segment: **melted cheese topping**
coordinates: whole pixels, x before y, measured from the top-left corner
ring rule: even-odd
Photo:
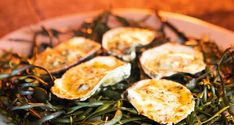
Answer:
[[[127,90],[128,94],[128,98],[132,105],[136,108],[139,113],[157,122],[164,124],[168,124],[177,123],[185,118],[194,110],[194,106],[195,102],[194,103],[193,97],[191,93],[187,88],[180,84],[169,80],[160,80],[152,79],[150,80],[143,80],[136,83],[131,87]]]
[[[60,44],[54,48],[53,49],[49,48],[48,48],[43,52],[37,55],[37,57],[33,62],[34,65],[37,65],[45,68],[50,72],[54,72],[59,71],[59,70],[68,68],[68,67],[73,65],[83,59],[89,56],[99,50],[101,46],[97,43],[88,39],[81,37],[75,37],[66,42],[64,42]]]
[[[116,55],[120,54],[123,55],[127,53],[128,53],[129,49],[140,45],[146,45],[153,41],[153,38],[154,40],[156,34],[152,31],[147,29],[137,28],[126,28],[121,27],[123,28],[117,28],[110,30],[104,34],[103,39],[103,47],[110,52]]]
[[[81,64],[68,70],[62,77],[63,78],[55,80],[55,84],[51,89],[54,94],[61,98],[72,99],[81,99],[81,101],[82,101],[89,97],[99,88],[102,83],[101,80],[111,71],[112,71],[117,68],[124,65],[125,63],[113,57],[97,57],[87,62]]]
[[[172,43],[168,43],[161,46],[153,48],[148,50],[143,53],[140,59],[141,64],[144,70],[150,77],[154,78],[158,78],[158,79],[164,76],[169,76],[179,72],[182,72],[194,74],[201,71],[205,69],[205,64],[203,60],[203,56],[201,52],[199,51],[186,46],[181,45]]]

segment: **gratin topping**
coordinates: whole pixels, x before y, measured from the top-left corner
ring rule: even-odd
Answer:
[[[126,28],[120,27],[122,28],[117,28],[110,30],[106,33],[104,34],[103,39],[103,47],[110,52],[115,54],[119,54],[123,55],[127,53],[128,53],[129,49],[130,49],[133,47],[135,47],[141,45],[146,45],[153,41],[153,40],[155,37],[156,33],[150,30],[141,28],[134,28],[124,27]]]
[[[73,65],[83,59],[89,56],[94,53],[100,49],[100,45],[97,43],[91,40],[81,37],[74,37],[68,41],[60,44],[52,49],[50,48],[48,48],[43,52],[37,55],[37,57],[33,62],[34,65],[37,65],[45,68],[49,71],[51,72],[55,72]],[[84,45],[85,43],[85,47]]]
[[[55,80],[55,84],[51,89],[54,94],[61,98],[72,99],[79,99],[84,100],[92,95],[101,85],[105,81],[101,82],[103,78],[107,76],[111,71],[113,71],[118,68],[127,64],[119,60],[114,57],[95,57],[95,58],[70,69],[61,77],[63,78],[57,79]],[[120,77],[126,71],[122,72],[121,71]],[[130,69],[128,69],[129,71],[130,73]],[[129,76],[124,76],[127,77]]]
[[[180,84],[169,80],[163,80],[149,79],[147,80],[143,80],[136,83],[131,87],[127,90],[128,94],[128,98],[132,105],[136,108],[139,113],[162,124],[168,124],[177,123],[188,116],[194,109],[194,105],[195,103],[193,99],[193,97],[191,93],[187,88]]]
[[[194,74],[201,71],[205,69],[206,65],[204,62],[202,53],[199,51],[190,47],[178,44],[172,43],[166,43],[166,44],[144,51],[140,59],[140,61],[144,71],[151,77],[154,78],[161,78],[161,77],[173,75],[173,74],[181,72]]]

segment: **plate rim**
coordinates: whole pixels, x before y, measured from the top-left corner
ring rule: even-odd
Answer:
[[[177,19],[183,20],[196,24],[208,27],[212,27],[211,28],[221,32],[226,32],[226,33],[234,35],[234,31],[227,29],[218,25],[214,24],[211,23],[198,18],[182,14],[178,13],[161,10],[159,10],[159,14],[164,17],[166,18],[171,17]],[[7,38],[13,34],[22,30],[28,28],[35,26],[39,26],[55,20],[61,20],[65,18],[79,17],[83,17],[86,15],[95,15],[101,12],[107,10],[105,9],[96,9],[98,10],[93,10],[85,12],[82,12],[65,15],[48,18],[37,23],[33,23],[28,25],[23,26],[4,35],[1,38],[0,36],[0,41],[3,41]],[[118,13],[116,14],[122,13],[127,11],[128,12],[140,13],[147,14],[153,14],[154,12],[154,10],[153,9],[145,8],[114,8],[110,10],[114,13]]]

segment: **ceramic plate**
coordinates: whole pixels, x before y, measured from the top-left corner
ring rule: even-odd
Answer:
[[[37,30],[42,26],[49,28],[56,28],[54,29],[61,28],[68,28],[77,27],[85,20],[90,19],[102,12],[100,11],[93,11],[95,12],[81,13],[73,15],[60,17],[46,20],[38,24],[27,26],[8,34],[0,39],[0,49],[10,49],[13,51],[21,53],[28,54],[30,50],[31,42],[16,42],[9,39],[19,39],[32,40],[32,33]],[[176,26],[180,30],[187,34],[188,36],[199,37],[206,35],[210,37],[209,38],[213,40],[219,45],[222,50],[234,44],[234,33],[221,27],[211,24],[195,18],[179,14],[168,12],[160,11],[160,15]],[[145,9],[114,9],[113,12],[114,13],[126,18],[134,20],[140,20],[146,16],[146,14],[150,16],[146,23],[151,26],[157,28],[160,24],[159,20],[156,18],[153,11]],[[174,34],[168,30],[167,33],[171,38],[173,40],[177,40]],[[0,121],[3,119],[0,115]],[[4,124],[0,122],[1,125]]]

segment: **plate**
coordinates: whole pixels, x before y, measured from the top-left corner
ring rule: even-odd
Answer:
[[[19,39],[32,40],[32,33],[37,30],[44,26],[48,28],[53,28],[58,29],[65,28],[78,27],[82,22],[95,16],[102,12],[102,9],[97,11],[89,12],[60,17],[55,18],[46,20],[38,24],[27,26],[8,34],[0,39],[0,49],[10,49],[16,52],[27,54],[29,53],[31,43],[21,42],[15,42],[9,39]],[[176,26],[180,30],[187,34],[186,35],[200,38],[200,37],[205,35],[209,36],[209,38],[213,40],[219,45],[222,50],[226,48],[231,46],[229,45],[234,45],[234,32],[228,30],[223,28],[206,22],[195,18],[179,14],[164,11],[160,11],[160,15]],[[146,15],[150,16],[146,23],[146,24],[151,26],[155,28],[159,27],[160,23],[158,19],[154,16],[154,11],[146,9],[114,9],[113,12],[114,13],[129,19],[138,20],[143,19]],[[168,30],[166,31],[169,37],[170,36],[172,40],[177,40],[174,34]]]
[[[29,42],[16,42],[9,39],[19,39],[32,40],[32,33],[37,30],[44,26],[48,28],[53,28],[58,29],[65,28],[77,27],[84,21],[92,18],[102,12],[102,10],[95,11],[86,13],[82,13],[50,19],[44,21],[38,24],[23,27],[17,30],[6,35],[0,39],[0,49],[9,49],[15,52],[26,54],[30,53],[30,49],[31,43]],[[228,30],[223,28],[206,22],[195,18],[184,15],[168,12],[160,11],[160,15],[176,26],[179,30],[185,33],[189,36],[201,38],[199,37],[206,35],[211,39],[215,41],[222,50],[234,44],[234,32]],[[113,9],[112,12],[128,19],[136,20],[140,20],[149,14],[149,18],[145,23],[155,28],[158,28],[160,24],[159,20],[154,16],[154,11],[146,9],[139,9],[132,8],[128,9]],[[178,40],[175,36],[170,30],[165,31],[172,40]],[[0,114],[0,125],[4,125],[2,116]]]

